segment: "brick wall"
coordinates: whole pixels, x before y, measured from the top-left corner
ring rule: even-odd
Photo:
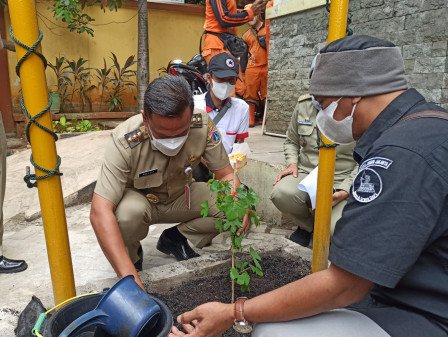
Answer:
[[[401,48],[407,77],[411,87],[417,88],[427,99],[436,102],[448,110],[448,62],[447,53],[448,31],[448,0],[350,0],[349,13],[353,15],[351,27],[355,34],[365,34],[392,41]],[[328,13],[325,6],[277,18],[271,20],[271,32],[268,87],[268,109],[266,121],[266,131],[276,133],[284,134],[299,95],[308,92],[309,86],[308,74],[313,56],[326,44],[328,29]]]

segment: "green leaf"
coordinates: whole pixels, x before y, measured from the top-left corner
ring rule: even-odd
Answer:
[[[248,262],[238,262],[240,263],[236,263],[235,266],[238,270],[242,270],[246,268],[248,264]]]
[[[234,268],[231,268],[230,271],[230,276],[231,280],[234,280],[238,278],[239,276],[238,270]]]
[[[221,233],[227,229],[223,228],[223,219],[216,219],[215,224],[215,228]]]
[[[251,247],[250,248],[250,254],[254,260],[254,261],[258,261],[256,260],[260,261],[261,259],[261,258],[257,252]]]
[[[209,209],[208,200],[204,200],[201,204],[202,209],[200,214],[204,217],[203,218],[207,217]]]

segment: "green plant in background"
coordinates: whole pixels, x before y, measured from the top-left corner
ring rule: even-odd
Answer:
[[[83,67],[87,60],[80,57],[78,60],[66,61],[73,77],[73,89],[71,95],[71,101],[73,101],[74,94],[78,94],[82,102],[82,111],[84,111],[84,107],[87,101],[91,111],[92,109],[92,104],[90,96],[87,94],[96,87],[90,84],[90,68]]]
[[[109,75],[110,71],[111,73],[112,67],[108,67],[106,63],[106,61],[103,57],[103,61],[104,65],[103,68],[96,68],[95,71],[96,72],[95,76],[98,80],[98,84],[95,86],[98,90],[101,100],[103,101],[105,97],[104,92],[109,95],[109,90],[108,86],[107,86],[110,80]]]
[[[83,132],[98,131],[101,129],[97,126],[92,125],[90,121],[88,120],[80,120],[82,121],[78,121],[75,127],[75,131],[78,132]]]
[[[54,71],[57,81],[57,89],[50,92],[59,94],[61,104],[63,104],[67,102],[68,91],[68,87],[73,85],[73,84],[70,78],[71,71],[69,66],[66,61],[65,57],[55,57],[55,63],[48,62],[48,66]]]
[[[95,126],[88,120],[84,120],[76,121],[76,119],[72,119],[71,121],[67,121],[66,116],[61,116],[59,121],[53,121],[53,129],[58,133],[82,132],[100,131],[99,130],[101,129],[97,126]]]
[[[115,54],[111,52],[112,56],[111,58],[113,62],[113,77],[107,79],[112,87],[106,90],[108,97],[105,103],[109,104],[109,111],[121,111],[123,107],[122,97],[124,93],[127,89],[131,91],[136,85],[135,81],[132,80],[132,77],[135,77],[137,72],[134,70],[128,69],[136,63],[134,55],[128,57],[123,67],[121,67]],[[133,99],[136,99],[135,95]]]
[[[73,123],[68,121],[67,120],[65,116],[61,116],[59,120],[60,121],[53,121],[53,129],[58,133],[66,133],[75,131],[75,128],[73,127]]]
[[[104,13],[107,7],[111,11],[117,11],[117,9],[122,7],[123,0],[107,0],[103,1],[97,0],[92,1],[90,0],[51,0],[53,7],[50,7],[56,20],[60,20],[68,24],[67,27],[71,32],[82,33],[86,33],[94,37],[94,31],[90,26],[95,19],[94,19],[84,12],[85,7],[90,7],[98,4]]]
[[[243,227],[243,219],[247,212],[250,208],[249,216],[252,222],[255,226],[259,226],[260,221],[253,208],[258,202],[260,198],[252,188],[247,189],[243,184],[235,190],[232,190],[232,184],[228,181],[221,181],[212,179],[207,182],[211,192],[216,193],[216,207],[225,214],[225,219],[216,219],[215,227],[221,232],[230,231],[232,260],[232,266],[230,270],[230,278],[232,281],[232,303],[234,300],[234,282],[241,286],[243,292],[248,290],[250,281],[249,271],[259,276],[263,276],[262,269],[260,263],[261,258],[251,246],[249,252],[252,258],[252,262],[243,261],[239,262],[235,262],[235,253],[242,250],[242,242],[245,236],[244,232],[239,236],[236,235],[237,231]],[[207,216],[209,207],[207,199],[201,203],[202,209],[201,214],[204,218]]]

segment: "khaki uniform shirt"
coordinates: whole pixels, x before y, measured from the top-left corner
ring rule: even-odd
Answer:
[[[220,133],[205,112],[200,110],[194,110],[191,127],[185,144],[176,156],[170,157],[163,154],[154,147],[143,124],[143,119],[140,114],[130,118],[118,126],[113,132],[107,146],[104,160],[95,189],[95,193],[117,205],[121,199],[125,188],[134,188],[155,195],[160,203],[168,204],[176,199],[184,193],[186,183],[191,184],[192,180],[191,174],[187,175],[185,169],[199,164],[202,156],[211,170],[219,170],[229,165],[228,156],[222,144]]]
[[[308,174],[318,165],[319,151],[315,148],[317,144],[316,115],[317,111],[312,104],[311,96],[308,94],[300,96],[297,104],[294,110],[287,132],[287,137],[284,144],[284,151],[287,165],[294,163],[298,164],[299,172]],[[351,143],[353,144],[343,145],[336,146],[336,156],[334,180],[334,187],[348,192],[355,176],[358,170],[358,166],[353,157],[353,153],[356,142]]]

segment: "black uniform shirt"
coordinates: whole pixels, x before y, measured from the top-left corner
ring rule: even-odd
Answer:
[[[354,156],[359,165],[359,171],[353,183],[349,200],[336,227],[328,259],[341,268],[375,283],[367,299],[361,303],[352,307],[370,317],[392,336],[429,336],[433,337],[447,336],[448,330],[448,120],[433,118],[422,118],[396,123],[405,115],[424,110],[444,110],[432,103],[427,103],[415,89],[409,89],[388,105],[374,121],[358,142]]]

